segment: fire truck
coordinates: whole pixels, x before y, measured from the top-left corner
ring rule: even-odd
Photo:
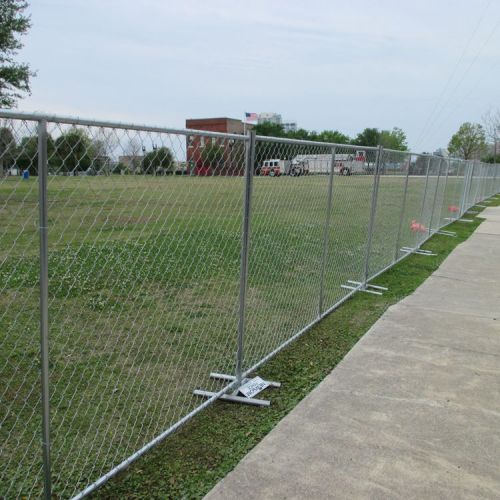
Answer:
[[[279,176],[283,175],[298,176],[312,174],[328,174],[330,170],[332,158],[330,154],[304,154],[295,156],[292,160],[270,159],[264,160],[260,168],[260,175],[269,176]],[[341,175],[348,176],[354,174],[359,174],[366,173],[365,164],[367,166],[366,151],[361,150],[348,154],[335,153],[334,173]]]
[[[305,174],[328,174],[331,167],[331,154],[325,154],[309,155],[298,155],[292,160],[291,165],[300,175]],[[360,150],[352,154],[335,153],[334,173],[346,176],[365,173],[366,157],[366,151]]]

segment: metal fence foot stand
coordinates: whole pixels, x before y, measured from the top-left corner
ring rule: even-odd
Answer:
[[[436,234],[453,237],[456,237],[456,233],[451,231],[443,230],[441,229],[436,232]],[[454,219],[449,219],[452,220],[456,220]]]
[[[437,254],[432,252],[428,250],[424,250],[419,248],[403,247],[401,249],[402,252],[411,253],[419,255],[430,256],[436,256]]]
[[[459,218],[461,219],[457,219],[457,221],[462,222],[466,222],[471,223],[469,222],[474,222],[474,220],[472,219]]]
[[[230,394],[226,394],[220,397],[221,400],[256,406],[270,406],[270,400],[258,399],[252,397],[247,397],[240,391],[255,379],[245,377],[242,380],[240,385]],[[212,378],[225,381],[234,382],[238,379],[236,376],[213,372],[209,375]],[[280,382],[268,381],[260,379],[263,383],[261,391],[269,387],[276,388],[282,387]],[[195,390],[193,394],[200,396],[209,398],[214,396],[217,393],[201,390]]]
[[[364,283],[352,280],[347,280],[347,284],[341,284],[341,288],[347,289],[369,293],[376,295],[383,295],[383,291],[388,291],[388,288],[368,283]]]

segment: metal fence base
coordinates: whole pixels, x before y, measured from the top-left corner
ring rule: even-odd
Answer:
[[[468,210],[467,212],[466,210],[466,214],[479,214],[480,212],[472,210]]]
[[[466,222],[471,223],[469,222],[474,222],[474,220],[472,219],[466,219],[462,218],[460,219],[456,219],[460,222]]]
[[[238,395],[240,388],[236,388],[232,394],[225,394],[218,398],[221,400],[256,406],[270,406],[270,401],[266,400],[246,397]],[[218,379],[219,380],[232,382],[236,380],[236,376],[214,372],[210,373],[210,378]],[[195,395],[208,398],[213,397],[216,393],[210,391],[198,390],[194,390]],[[273,381],[266,381],[269,387],[277,388],[281,387],[281,383]],[[242,384],[244,384],[251,379],[247,377],[242,379]]]
[[[411,253],[419,255],[430,256],[436,256],[437,254],[432,252],[428,250],[409,248],[411,247],[402,247],[401,250],[402,252]]]
[[[382,291],[388,291],[388,288],[367,283],[364,283],[352,280],[347,280],[348,285],[341,285],[341,288],[364,292],[373,294],[378,295],[383,295]]]
[[[236,380],[236,377],[232,375],[217,373],[218,372],[214,372],[210,373],[210,378],[220,379],[221,380],[228,381],[232,381]],[[280,388],[282,383],[278,382],[270,381],[266,381],[269,385],[269,387]],[[249,380],[249,378],[245,378],[242,383],[244,383]]]
[[[225,394],[217,398],[220,400],[245,404],[256,406],[261,406],[266,407],[270,406],[270,400],[264,400],[234,395],[229,395]],[[195,390],[193,394],[203,397],[210,398],[217,394],[216,393],[207,391],[199,390]]]
[[[442,230],[438,230],[436,233],[436,234],[443,235],[447,236],[456,237],[456,233],[451,231]]]

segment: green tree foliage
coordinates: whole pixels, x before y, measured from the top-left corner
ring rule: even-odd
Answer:
[[[38,137],[36,136],[31,136],[23,137],[16,149],[16,166],[22,170],[28,170],[31,175],[37,175],[38,171]],[[54,153],[54,142],[51,136],[48,134],[47,143],[47,150],[49,159]]]
[[[254,126],[253,129],[256,133],[256,135],[267,136],[280,137],[284,137],[286,134],[284,130],[283,125],[269,122],[263,122],[265,123],[260,123]]]
[[[348,144],[352,143],[352,139],[348,136],[336,130],[327,130],[320,132],[317,136],[316,140],[323,142],[327,142],[339,144]]]
[[[323,142],[330,142],[340,144],[348,144],[352,142],[350,137],[336,130],[326,130],[321,132],[311,131],[301,128],[295,131],[291,131],[285,132],[282,125],[267,122],[256,125],[254,129],[257,135],[277,137],[285,137],[290,139],[318,141]]]
[[[49,156],[49,167],[53,170],[60,172],[80,172],[85,171],[92,167],[96,168],[95,156],[93,148],[93,144],[91,140],[83,129],[72,128],[56,139],[54,145],[54,154]]]
[[[452,137],[448,145],[448,149],[451,155],[455,155],[465,159],[472,159],[480,157],[485,151],[487,147],[486,142],[486,134],[481,124],[467,122],[462,124],[457,132]]]
[[[222,167],[224,162],[225,152],[224,147],[221,146],[215,143],[211,143],[206,145],[201,151],[201,159],[204,166],[209,167],[213,169],[217,169]]]
[[[364,146],[375,147],[379,145],[380,135],[380,131],[376,128],[366,128],[357,135],[353,142],[357,145]]]
[[[395,126],[391,131],[387,130],[380,130],[376,128],[365,128],[362,132],[358,134],[353,143],[360,146],[366,146],[375,147],[381,144],[384,148],[402,151],[407,151],[408,147],[406,135],[403,130]]]
[[[19,40],[19,36],[26,34],[31,25],[29,16],[25,16],[24,12],[28,5],[26,1],[20,0],[0,0],[0,107],[14,107],[18,98],[22,97],[22,93],[30,93],[30,77],[35,76],[26,63],[17,63],[14,59],[17,53],[23,46]]]
[[[407,151],[408,147],[406,135],[403,130],[397,127],[393,127],[392,131],[384,130],[380,131],[379,144],[385,148],[395,150],[403,151]]]
[[[142,168],[144,173],[153,175],[169,173],[173,172],[175,164],[173,155],[171,151],[168,147],[161,147],[146,154],[143,159]]]
[[[16,144],[15,139],[10,129],[3,126],[0,130],[0,177],[3,177],[7,169],[14,165],[15,156]]]

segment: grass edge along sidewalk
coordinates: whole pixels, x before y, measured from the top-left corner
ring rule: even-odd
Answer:
[[[471,235],[482,221],[480,214],[482,208],[475,206],[474,210],[478,212],[473,223],[456,222],[445,229],[456,232],[456,238],[436,234],[422,247],[438,254],[432,257],[412,255],[378,277],[375,282],[390,289],[381,296],[359,293],[347,301],[304,335],[259,369],[259,375],[265,378],[282,382],[282,388],[266,390],[272,403],[270,408],[262,408],[218,402],[196,416],[179,430],[93,494],[93,498],[201,498],[222,478],[289,412],[330,373],[356,343],[388,308],[410,294],[430,275],[436,270],[452,250]],[[492,199],[490,206],[500,206],[500,199]],[[465,214],[465,218],[473,219],[472,215]]]

